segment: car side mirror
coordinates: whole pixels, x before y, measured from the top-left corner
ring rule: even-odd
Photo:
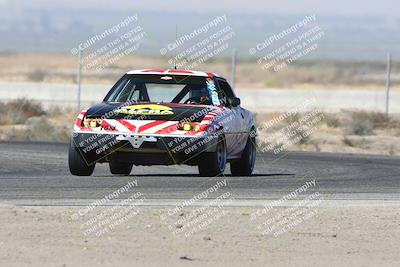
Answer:
[[[241,103],[240,98],[234,97],[232,97],[228,100],[230,100],[230,104],[234,107],[239,106]]]

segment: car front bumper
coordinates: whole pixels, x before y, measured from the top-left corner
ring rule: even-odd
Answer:
[[[214,152],[219,138],[215,135],[187,136],[181,135],[177,136],[167,135],[169,136],[134,134],[116,134],[104,133],[82,132],[74,132],[72,138],[73,144],[88,164],[92,164],[98,162],[105,162],[109,161],[110,157],[114,157],[123,162],[129,162],[138,165],[158,165],[181,164],[195,165],[202,152]]]

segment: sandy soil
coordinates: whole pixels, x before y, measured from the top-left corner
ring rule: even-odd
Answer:
[[[318,207],[316,216],[301,223],[287,232],[276,237],[272,235],[262,235],[250,218],[255,208],[224,208],[227,214],[211,224],[205,229],[187,238],[181,235],[174,235],[169,229],[167,221],[160,220],[160,215],[166,212],[166,208],[140,208],[139,214],[122,223],[110,232],[98,237],[93,236],[85,237],[81,229],[82,221],[74,217],[80,207],[25,207],[1,206],[0,211],[0,266],[221,266],[397,266],[400,261],[399,247],[400,243],[400,209],[395,207],[329,208]],[[177,214],[175,218],[169,218],[174,220],[183,214]]]

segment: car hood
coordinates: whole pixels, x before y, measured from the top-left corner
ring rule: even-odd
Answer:
[[[213,111],[217,111],[219,107],[204,105],[174,104],[176,103],[116,103],[102,102],[104,103],[96,104],[87,110],[85,116],[89,118],[118,119],[143,120],[154,120],[177,121],[186,120],[194,122],[200,122],[206,114]]]

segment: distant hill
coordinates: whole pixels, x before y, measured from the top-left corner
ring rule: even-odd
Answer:
[[[140,20],[137,24],[143,27],[147,34],[147,36],[138,54],[160,56],[159,50],[168,43],[173,42],[175,37],[175,25],[178,24],[180,34],[187,33],[200,26],[205,24],[220,13],[184,13],[180,11],[143,11],[111,10],[91,8],[78,9],[66,7],[54,8],[36,8],[32,6],[23,8],[0,8],[0,52],[17,52],[28,51],[63,52],[67,53],[79,43],[117,23],[130,14],[138,14]],[[325,31],[325,36],[321,40],[319,48],[307,58],[321,59],[383,60],[387,51],[400,56],[400,19],[388,19],[384,17],[358,17],[318,16],[317,23]],[[236,35],[231,45],[238,49],[240,57],[246,58],[251,57],[248,52],[249,48],[262,41],[274,33],[278,33],[304,17],[300,15],[240,14],[228,15],[227,24],[232,27]],[[227,52],[221,56],[227,56]]]

